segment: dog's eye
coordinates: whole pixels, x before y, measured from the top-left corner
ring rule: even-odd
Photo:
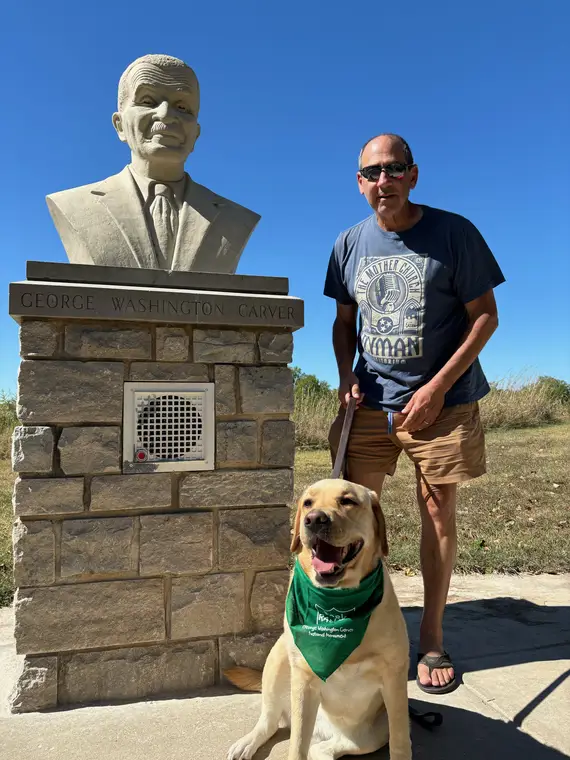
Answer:
[[[303,506],[308,508],[312,506],[313,504],[313,503],[312,499],[306,499],[303,504]]]
[[[349,497],[342,497],[340,500],[340,504],[343,506],[358,506],[358,502],[357,502],[353,499]]]

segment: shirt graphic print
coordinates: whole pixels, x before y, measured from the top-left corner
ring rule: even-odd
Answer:
[[[355,283],[355,294],[362,320],[361,341],[363,350],[371,357],[382,364],[395,364],[423,356],[423,335],[425,308],[426,257],[411,252],[407,254],[379,257],[365,257],[359,263]]]

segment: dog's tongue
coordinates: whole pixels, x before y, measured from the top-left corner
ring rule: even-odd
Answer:
[[[342,559],[343,547],[337,547],[321,540],[318,540],[314,549],[314,553],[312,557],[312,564],[314,568],[318,573],[323,574],[334,572],[335,568],[341,564]]]

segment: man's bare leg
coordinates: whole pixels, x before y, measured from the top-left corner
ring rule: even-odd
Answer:
[[[346,478],[364,487],[374,491],[380,500],[382,488],[386,475],[385,473],[369,473],[365,475],[360,475],[357,479],[352,477],[352,475],[348,472]]]
[[[420,472],[416,469],[417,483],[417,496],[420,509],[422,527],[421,533],[420,556],[424,587],[424,607],[420,630],[420,651],[425,654],[438,655],[444,651],[443,636],[443,619],[452,571],[455,563],[457,543],[456,526],[456,506],[457,484],[429,485],[421,476]],[[430,678],[428,666],[418,665],[419,680],[423,685],[436,687],[448,684],[455,676],[452,668],[434,669]]]

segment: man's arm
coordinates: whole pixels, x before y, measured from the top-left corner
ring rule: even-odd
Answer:
[[[465,304],[469,321],[468,327],[458,348],[444,366],[432,380],[415,393],[402,412],[408,415],[402,427],[411,433],[426,428],[436,420],[443,406],[445,395],[459,378],[463,375],[476,359],[498,326],[498,313],[493,290],[491,289],[481,296]]]
[[[360,392],[358,380],[353,371],[353,367],[357,344],[357,304],[348,305],[337,302],[337,314],[333,326],[333,345],[339,373],[339,388],[338,393],[340,402],[346,406],[351,396],[357,399],[357,404],[361,403],[364,397]]]

